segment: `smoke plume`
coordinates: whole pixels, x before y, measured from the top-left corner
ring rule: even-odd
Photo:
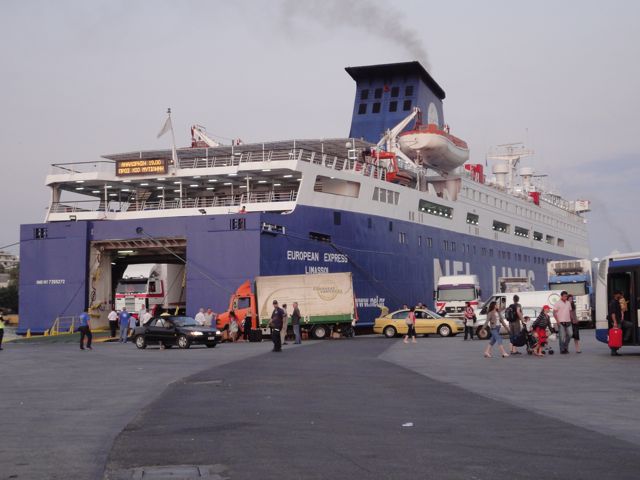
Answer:
[[[429,65],[426,50],[417,31],[407,27],[404,17],[399,11],[392,7],[383,7],[376,2],[369,0],[284,0],[282,7],[282,18],[284,26],[290,33],[294,32],[293,20],[298,18],[306,22],[312,22],[329,30],[340,28],[357,30],[371,36],[390,41],[401,47],[415,59],[421,62],[429,70]]]

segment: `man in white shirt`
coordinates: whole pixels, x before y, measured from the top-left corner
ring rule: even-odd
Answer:
[[[145,312],[141,318],[140,319],[140,324],[141,326],[146,324],[148,322],[153,318],[152,314],[147,310],[145,310]]]
[[[206,322],[206,317],[204,313],[204,308],[200,308],[198,313],[196,314],[195,319],[196,324],[200,326],[205,326]]]
[[[557,323],[559,344],[560,354],[568,354],[568,346],[573,333],[572,331],[571,314],[571,305],[568,299],[568,291],[562,291],[560,300],[554,304],[553,309],[554,316]]]
[[[143,325],[143,318],[147,311],[146,307],[144,306],[142,306],[138,313],[138,325],[141,326]]]
[[[116,331],[118,323],[118,314],[115,309],[112,309],[108,316],[109,325],[110,329],[110,333],[112,338],[115,338],[116,334]]]

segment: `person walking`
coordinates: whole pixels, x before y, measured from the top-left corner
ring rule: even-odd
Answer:
[[[124,306],[119,316],[120,340],[120,343],[127,343],[128,335],[129,320],[130,316],[125,307]]]
[[[513,302],[505,311],[505,316],[509,326],[509,330],[510,340],[518,336],[522,328],[522,323],[524,319],[521,306],[519,303],[519,295],[513,295]],[[521,353],[511,342],[511,347],[510,351],[511,355],[520,355]]]
[[[293,311],[291,315],[291,321],[293,330],[295,337],[295,344],[301,344],[301,340],[300,323],[301,315],[299,309],[298,302],[293,302]]]
[[[271,335],[274,346],[272,352],[281,352],[281,339],[280,332],[283,327],[283,321],[285,317],[285,313],[283,309],[278,306],[277,300],[273,300],[273,310],[269,324],[269,326],[271,329]]]
[[[110,330],[110,334],[111,338],[115,338],[116,336],[116,331],[118,324],[118,314],[115,309],[112,309],[110,313],[108,314],[108,318]]]
[[[208,308],[206,312],[205,313],[205,326],[212,328],[213,327],[214,313],[211,308]]]
[[[79,317],[79,323],[78,330],[80,333],[80,349],[83,350],[85,349],[84,344],[85,336],[86,338],[86,348],[90,350],[92,349],[91,345],[92,341],[92,333],[90,329],[90,318],[89,314],[85,311]]]
[[[235,311],[229,311],[229,338],[232,343],[238,341],[239,337],[239,323]]]
[[[576,353],[581,353],[580,344],[579,326],[579,322],[577,317],[575,301],[573,295],[570,294],[568,297],[568,300],[571,306],[571,311],[570,311],[572,327],[572,336],[574,343]]]
[[[3,338],[4,334],[5,322],[4,318],[0,312],[0,350],[3,350],[2,345]]]
[[[508,325],[504,320],[496,302],[492,301],[489,305],[486,324],[490,328],[491,339],[484,352],[484,358],[492,358],[491,351],[494,344],[497,344],[503,358],[509,357],[502,344],[502,338],[500,334],[500,329],[502,325],[508,331]]]
[[[568,346],[573,334],[572,332],[571,313],[571,305],[568,301],[568,291],[562,291],[560,300],[553,305],[553,313],[557,323],[560,354],[569,354]]]
[[[147,308],[143,305],[139,311],[138,314],[138,321],[136,322],[137,326],[142,326],[143,324],[143,318],[146,314],[147,312]]]
[[[473,340],[473,335],[476,319],[475,311],[471,305],[471,303],[467,301],[465,304],[465,308],[463,320],[464,324],[464,340],[466,341],[469,335],[470,340]]]
[[[405,320],[408,328],[408,333],[404,337],[403,342],[408,344],[408,339],[412,337],[412,343],[416,343],[416,336],[415,327],[416,321],[415,308],[411,307]]]
[[[197,325],[200,326],[205,326],[206,324],[206,317],[204,308],[200,308],[198,312],[195,316],[194,319]]]
[[[153,317],[150,311],[147,309],[143,315],[139,320],[140,320],[140,326],[142,326],[148,323]]]
[[[287,304],[283,304],[282,309],[284,312],[283,325],[281,331],[281,344],[283,345],[287,345],[286,338],[288,327],[289,315],[287,311]]]

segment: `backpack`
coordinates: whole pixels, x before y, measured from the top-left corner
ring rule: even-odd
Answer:
[[[516,322],[518,319],[517,310],[517,306],[516,304],[512,304],[506,309],[505,313],[505,317],[508,322]]]

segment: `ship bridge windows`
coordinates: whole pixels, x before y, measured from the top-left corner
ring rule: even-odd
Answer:
[[[529,236],[529,230],[521,227],[516,226],[514,232],[515,235],[524,238],[528,238]]]
[[[392,100],[394,101],[390,101],[389,106],[389,112],[395,112],[397,111],[398,103],[396,100]]]
[[[395,86],[391,88],[391,97],[398,97],[399,95],[399,87],[397,86]]]
[[[565,246],[565,242],[564,239],[558,238],[557,240],[557,244],[559,247],[563,247]]]
[[[363,100],[367,100],[369,97],[369,89],[363,89],[360,94],[360,99]]]
[[[409,111],[411,108],[412,103],[411,100],[404,100],[403,105],[403,111]]]
[[[550,235],[546,235],[546,243],[552,245],[554,244],[555,238],[555,237]]]
[[[493,222],[493,230],[498,232],[505,233],[509,233],[510,227],[508,224],[495,220]]]
[[[414,92],[414,86],[412,85],[409,85],[405,86],[405,95],[406,97],[413,96]]]
[[[533,235],[533,239],[536,241],[542,241],[543,237],[543,234],[539,232],[534,231]]]
[[[452,218],[453,208],[428,201],[424,200],[419,200],[419,211],[427,213],[436,216],[438,216],[450,219]]]
[[[374,98],[376,99],[380,99],[382,98],[382,94],[383,90],[382,88],[376,88],[374,92]]]
[[[474,225],[478,225],[479,223],[479,215],[471,213],[467,213],[467,217],[466,222],[469,224]]]
[[[366,114],[367,110],[367,104],[365,103],[361,103],[358,108],[358,114],[361,115]]]
[[[374,104],[373,102],[372,113],[376,114],[381,112],[381,103],[379,102],[375,102]]]

